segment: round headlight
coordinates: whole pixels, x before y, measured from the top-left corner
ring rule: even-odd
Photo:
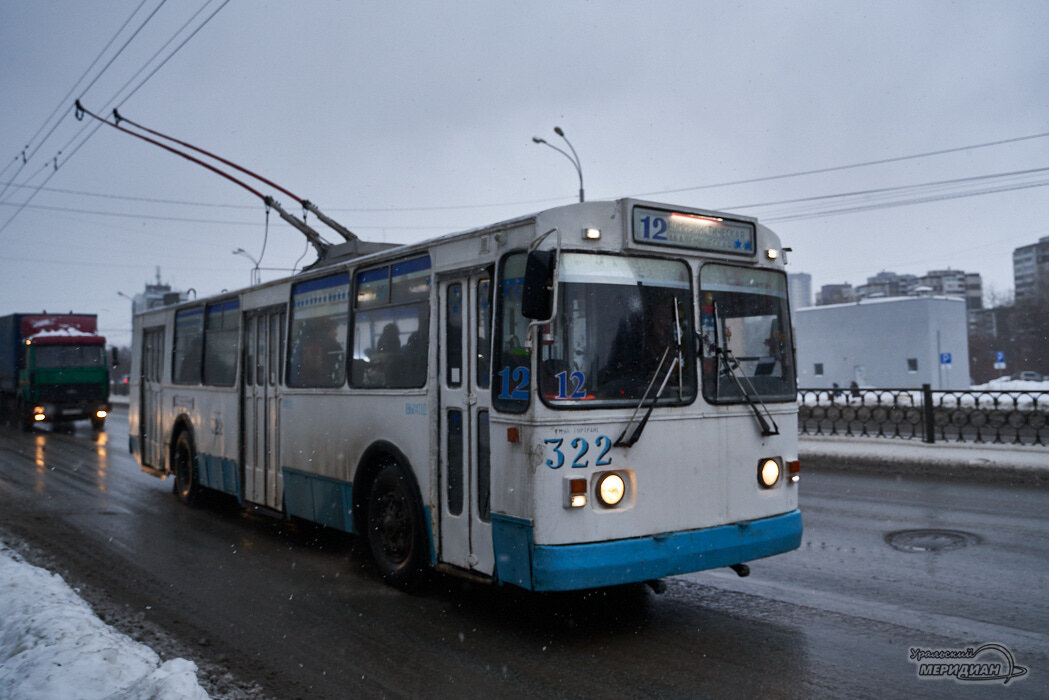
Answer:
[[[597,485],[597,494],[599,499],[603,505],[610,507],[614,506],[621,502],[625,495],[626,491],[626,485],[624,480],[619,474],[613,473],[609,473],[601,477]]]
[[[766,488],[769,488],[775,485],[779,479],[781,470],[778,461],[774,459],[766,459],[760,463],[758,476],[760,484]]]

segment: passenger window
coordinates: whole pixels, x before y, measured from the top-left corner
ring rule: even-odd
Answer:
[[[206,312],[204,342],[204,362],[203,375],[205,384],[216,386],[233,386],[236,375],[236,364],[239,347],[239,303],[236,299],[230,301],[209,305]]]
[[[290,326],[290,351],[286,377],[288,386],[301,387],[335,387],[344,385],[346,380],[346,342],[348,325],[349,277],[347,273],[294,284],[292,291],[292,306]],[[259,327],[260,358],[264,356],[264,326]],[[266,367],[260,366],[259,382],[264,383]]]
[[[174,346],[173,381],[177,384],[200,384],[202,377],[204,314],[204,309],[202,307],[180,311],[176,314],[175,323]]]
[[[427,256],[361,272],[357,274],[352,355],[351,386],[370,388],[416,388],[426,384],[429,324],[429,295],[431,280],[430,260]]]

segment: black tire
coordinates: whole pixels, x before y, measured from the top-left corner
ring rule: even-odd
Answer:
[[[197,479],[195,456],[195,451],[191,437],[188,431],[182,431],[176,440],[172,454],[172,469],[175,475],[173,490],[180,501],[187,505],[195,505],[199,498],[200,489]]]
[[[96,431],[100,431],[104,430],[105,418],[100,418],[96,416],[91,418],[91,423],[92,429]]]
[[[372,483],[366,507],[366,528],[368,544],[380,575],[386,583],[401,590],[418,591],[424,584],[428,575],[429,553],[424,517],[415,486],[407,472],[394,461],[382,467]]]

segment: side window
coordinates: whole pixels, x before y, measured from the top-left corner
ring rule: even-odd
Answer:
[[[256,335],[258,323],[256,316],[251,316],[246,319],[245,341],[244,377],[247,386],[254,386],[255,382],[256,344]]]
[[[142,361],[142,376],[145,381],[156,383],[162,382],[163,328],[144,329],[143,338]]]
[[[177,384],[200,384],[202,377],[204,311],[202,307],[180,311],[176,314],[175,323],[174,343],[173,382]]]
[[[269,332],[270,350],[269,348],[269,385],[275,386],[280,384],[280,368],[283,367],[283,344],[281,340],[281,335],[284,322],[284,312],[276,313],[270,315]]]
[[[205,384],[219,386],[233,386],[236,375],[236,364],[239,346],[239,304],[237,299],[217,304],[210,305],[206,308],[204,342],[204,364],[203,375]]]
[[[478,422],[477,445],[478,517],[485,522],[490,522],[491,461],[490,456],[490,424],[488,411],[478,411],[477,418]]]
[[[336,387],[344,385],[346,380],[346,342],[348,326],[349,275],[344,273],[295,284],[292,289],[292,306],[289,333],[290,352],[286,375],[287,385],[295,387]],[[264,327],[260,321],[258,342],[260,346],[260,357],[264,357],[265,339]],[[260,384],[265,382],[267,367],[259,366],[257,378]]]
[[[361,272],[356,275],[356,288],[351,373],[351,386],[370,388],[416,388],[426,384],[429,325],[429,295],[431,283],[430,257],[421,257]]]
[[[477,350],[476,375],[477,386],[482,389],[490,387],[491,360],[491,324],[492,320],[491,303],[491,281],[488,277],[477,281],[477,311],[476,346]]]
[[[446,370],[445,382],[449,387],[456,388],[462,386],[462,340],[463,294],[461,282],[448,285],[447,296],[445,344]]]
[[[495,348],[493,362],[493,404],[498,410],[513,413],[522,413],[529,407],[531,382],[530,369],[530,352],[526,344],[528,321],[521,313],[526,254],[522,252],[508,255],[503,260],[500,272],[498,287]]]

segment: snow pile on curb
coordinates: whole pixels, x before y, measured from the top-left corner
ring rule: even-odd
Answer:
[[[0,544],[0,697],[30,699],[76,698],[80,699],[113,698],[136,700],[206,700],[209,696],[197,682],[197,665],[185,659],[175,659],[162,663],[157,653],[104,624],[59,576],[21,561],[15,553]]]

